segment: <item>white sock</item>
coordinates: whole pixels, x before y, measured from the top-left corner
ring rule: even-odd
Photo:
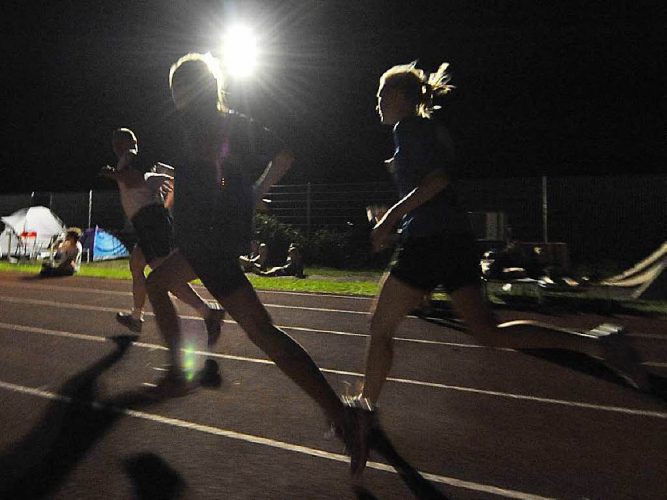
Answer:
[[[139,321],[143,321],[144,319],[144,314],[142,309],[133,309],[131,314],[132,318]]]

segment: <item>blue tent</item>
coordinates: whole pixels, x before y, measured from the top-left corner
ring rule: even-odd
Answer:
[[[126,247],[118,238],[96,226],[97,227],[87,229],[82,240],[82,246],[88,251],[92,261],[108,260],[128,257],[129,253]]]

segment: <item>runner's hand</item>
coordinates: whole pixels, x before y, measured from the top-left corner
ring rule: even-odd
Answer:
[[[373,229],[371,233],[371,238],[372,250],[375,252],[380,252],[388,246],[395,226],[384,216]]]
[[[166,197],[169,193],[173,192],[173,179],[166,179],[160,186],[160,192],[163,197]]]

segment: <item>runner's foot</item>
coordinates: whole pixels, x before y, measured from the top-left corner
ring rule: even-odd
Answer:
[[[220,387],[222,383],[222,379],[220,371],[220,367],[216,361],[212,359],[206,359],[204,366],[198,375],[200,385],[203,387],[212,388],[216,388]]]
[[[209,302],[209,312],[208,316],[205,320],[204,319],[208,336],[208,346],[209,348],[215,345],[220,336],[222,327],[226,312],[223,308],[221,308],[217,302]]]
[[[188,395],[196,389],[197,383],[194,381],[191,382],[186,380],[183,374],[172,370],[170,370],[164,377],[160,379],[154,387],[149,387],[146,392],[150,396],[156,399],[164,399],[182,397]]]
[[[611,335],[600,340],[602,349],[602,358],[606,366],[619,376],[629,385],[635,389],[642,392],[651,392],[651,385],[648,374],[641,364],[641,361],[635,349],[626,342],[624,338],[618,335]]]
[[[126,327],[131,331],[137,333],[141,333],[143,325],[144,320],[137,319],[133,317],[131,313],[119,312],[116,315],[116,320],[121,324]]]
[[[359,477],[365,468],[369,455],[369,441],[372,429],[378,425],[377,417],[377,413],[368,399],[357,396],[357,397],[342,396],[342,400],[344,405],[344,420],[342,432],[342,436],[351,460],[350,470],[353,477]]]

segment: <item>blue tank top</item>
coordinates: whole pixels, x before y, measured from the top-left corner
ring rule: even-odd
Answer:
[[[439,169],[449,176],[450,184],[429,201],[404,216],[401,226],[404,237],[424,237],[439,233],[454,234],[469,233],[471,229],[467,215],[460,205],[454,187],[451,183],[453,176],[454,153],[452,143],[448,132],[444,126],[436,121],[414,116],[402,120],[394,126],[393,132],[395,149],[393,160],[390,164],[390,172],[402,198],[419,185],[427,175]]]

